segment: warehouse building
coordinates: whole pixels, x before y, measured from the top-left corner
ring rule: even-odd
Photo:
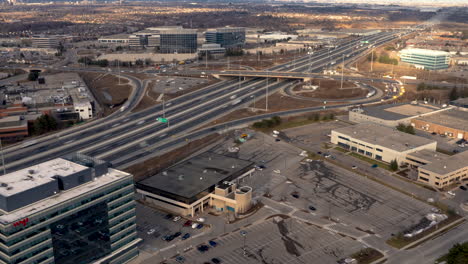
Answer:
[[[452,184],[456,184],[468,179],[468,150],[451,156],[433,151],[424,150],[407,155],[408,163],[418,167],[418,181],[436,188],[442,188]]]
[[[436,151],[436,141],[398,131],[398,130],[376,124],[364,123],[336,129],[331,131],[331,142],[343,148],[373,159],[389,163],[395,159],[400,165],[406,162],[406,155],[424,149]]]
[[[361,108],[356,108],[349,111],[349,121],[356,123],[373,123],[395,128],[400,123],[409,125],[414,118],[421,117],[448,110],[448,108],[428,104],[410,103],[401,103],[399,104],[392,104],[373,106]]]
[[[409,48],[407,49],[403,49],[400,53],[400,57],[401,61],[412,65],[417,68],[430,70],[434,70],[447,69],[449,65],[450,61],[450,53],[444,51],[440,51],[424,49]]]
[[[450,110],[441,112],[426,116],[416,118],[411,121],[416,129],[447,136],[452,138],[468,140],[468,112],[455,109],[450,109]]]
[[[32,43],[33,47],[40,48],[55,49],[58,47],[59,43],[59,38],[55,36],[50,36],[36,35],[32,37]]]
[[[210,152],[207,152],[189,159],[147,179],[141,181],[136,184],[138,193],[142,195],[145,201],[156,206],[183,216],[192,216],[211,208],[218,211],[230,211],[237,214],[246,212],[251,207],[252,189],[247,186],[237,187],[244,177],[249,177],[254,170],[252,162],[225,156]]]
[[[125,263],[139,255],[137,245],[141,240],[136,236],[134,188],[132,175],[108,167],[106,162],[95,159],[79,154],[58,158],[7,174],[2,176],[0,186],[0,248],[0,263],[109,263]]]

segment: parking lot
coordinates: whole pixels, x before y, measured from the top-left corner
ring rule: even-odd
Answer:
[[[290,218],[283,219],[276,217],[228,234],[219,238],[215,239],[216,247],[210,246],[209,242],[204,243],[209,249],[203,252],[195,248],[180,255],[179,262],[188,263],[214,263],[213,258],[218,259],[222,263],[232,264],[265,263],[277,264],[294,263],[311,263],[312,258],[320,261],[315,263],[336,263],[337,260],[347,256],[360,250],[364,245],[352,239]],[[166,263],[178,263],[174,258]],[[245,243],[245,254],[244,251],[244,241]]]
[[[187,220],[183,218],[175,222],[174,219],[175,215],[169,219],[166,219],[167,213],[163,212],[141,204],[137,202],[137,229],[139,237],[143,239],[140,249],[149,253],[154,254],[158,252],[162,248],[167,247],[180,241],[185,234],[189,233],[191,237],[201,233],[208,228],[206,226],[200,229],[192,228],[192,224],[188,226],[184,226],[184,224]],[[182,233],[171,241],[165,241],[161,238],[168,235],[172,235],[178,232]]]

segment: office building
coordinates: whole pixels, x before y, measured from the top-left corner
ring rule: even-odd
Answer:
[[[355,152],[370,158],[389,163],[395,159],[400,165],[406,161],[406,154],[425,149],[436,151],[436,141],[413,135],[402,132],[392,128],[370,123],[364,123],[336,129],[331,131],[331,142],[347,150]]]
[[[198,52],[199,56],[203,57],[207,56],[210,58],[219,58],[224,56],[226,51],[226,49],[220,46],[222,45],[219,44],[203,44],[201,48],[198,49]]]
[[[450,56],[449,52],[424,49],[408,48],[400,51],[400,57],[401,61],[412,65],[418,68],[430,70],[437,70],[444,69],[448,68],[450,61]]]
[[[128,45],[129,41],[129,35],[127,34],[115,34],[117,35],[113,35],[101,37],[98,40],[98,42],[104,44],[126,45]]]
[[[0,138],[3,139],[20,139],[24,137],[28,136],[28,125],[27,120],[25,120],[19,115],[11,115],[13,116],[8,116],[1,118],[0,119]]]
[[[468,151],[466,151],[450,156],[438,152],[426,150],[422,150],[408,155],[407,161],[410,165],[418,167],[418,181],[436,188],[442,188],[454,184],[460,183],[464,180],[468,179]]]
[[[41,48],[54,49],[58,47],[59,43],[59,39],[55,36],[47,36],[37,35],[32,37],[32,43],[33,47],[37,48]]]
[[[175,29],[173,30],[167,30],[161,31],[159,35],[160,37],[160,47],[159,49],[161,53],[196,53],[197,49],[197,34],[196,30],[190,29]]]
[[[430,115],[448,110],[448,108],[441,107],[429,104],[411,103],[401,103],[397,104],[391,104],[356,108],[349,111],[349,121],[356,123],[373,123],[395,128],[400,123],[408,125],[411,124],[412,119],[424,116]]]
[[[244,46],[246,38],[246,33],[245,28],[240,28],[238,27],[234,28],[228,27],[223,28],[219,28],[212,30],[206,32],[205,37],[206,43],[211,44],[218,44],[227,49],[234,48],[240,48]]]
[[[236,214],[246,212],[251,206],[252,189],[247,186],[238,187],[242,182],[244,177],[250,177],[252,172],[254,171],[252,162],[225,156],[210,152],[206,152],[174,166],[156,175],[141,181],[136,184],[138,193],[142,195],[145,201],[156,206],[183,216],[193,216],[208,209],[220,211],[229,211]]]
[[[132,175],[108,167],[106,162],[78,154],[62,158],[58,158],[1,176],[0,183],[0,263],[48,263],[65,264],[88,263],[125,263],[138,255],[137,245],[140,240],[137,236],[135,221],[134,185]]]
[[[459,139],[463,139],[468,140],[468,112],[455,109],[450,109],[450,110],[441,112],[426,116],[416,118],[411,121],[415,128],[421,130],[426,131],[432,133],[436,133],[440,135],[444,135],[448,137]]]
[[[131,48],[144,48],[147,39],[141,36],[135,35],[130,35],[128,38],[128,46]]]

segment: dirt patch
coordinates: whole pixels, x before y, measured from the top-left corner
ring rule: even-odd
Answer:
[[[298,99],[292,98],[288,96],[284,95],[280,93],[276,93],[268,97],[268,102],[269,112],[283,111],[295,109],[305,108],[319,106],[325,105],[321,102],[317,102]],[[264,97],[255,102],[255,108],[265,109],[266,101]],[[343,102],[338,103],[334,102],[327,102],[326,106],[327,105],[333,105],[347,103]],[[254,104],[252,104],[248,107],[254,107]]]
[[[147,160],[141,163],[133,165],[123,170],[134,175],[134,181],[136,182],[157,174],[160,172],[182,160],[206,146],[217,141],[223,137],[220,134],[214,133],[203,138],[192,141],[185,145],[174,150],[164,154]]]
[[[117,110],[118,106],[119,106],[126,102],[126,101],[130,95],[132,88],[127,79],[120,78],[120,84],[117,76],[106,74],[86,72],[84,73],[80,73],[80,75],[89,88],[93,93],[98,102],[103,106],[104,115],[107,115]]]

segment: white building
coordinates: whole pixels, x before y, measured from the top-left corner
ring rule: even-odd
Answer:
[[[89,101],[86,101],[82,102],[77,102],[73,104],[74,106],[75,112],[78,112],[80,117],[80,119],[86,120],[92,118],[93,116],[92,106],[90,102]]]
[[[393,160],[397,160],[399,164],[406,162],[406,155],[421,150],[426,149],[435,151],[437,142],[432,140],[398,131],[398,130],[375,124],[364,123],[336,129],[331,131],[331,142],[343,148],[360,154],[364,156],[389,163]]]

